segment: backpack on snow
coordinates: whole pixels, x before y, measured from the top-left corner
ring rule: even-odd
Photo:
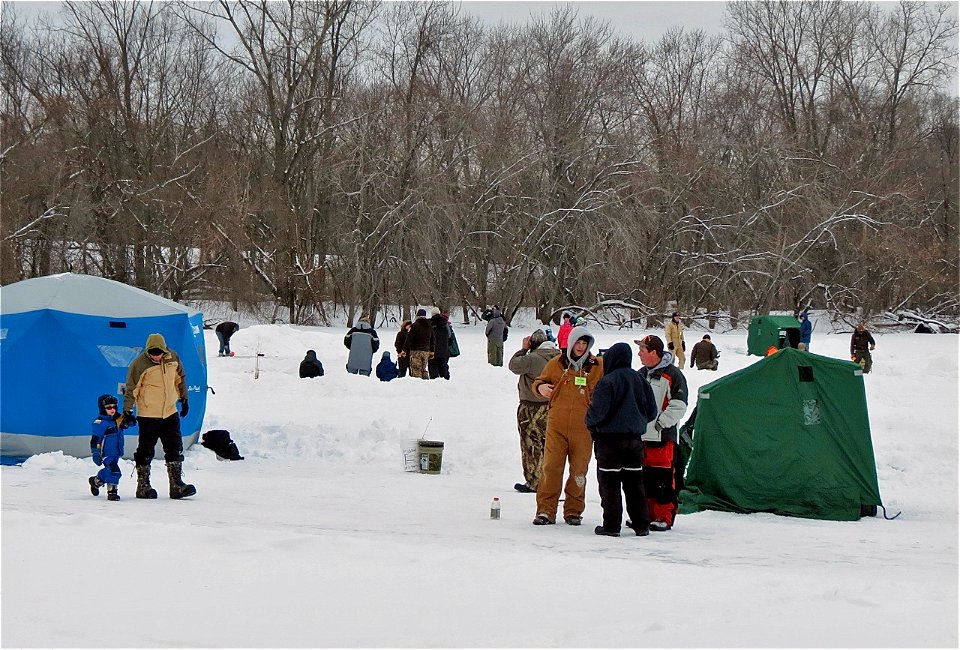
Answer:
[[[203,434],[201,445],[213,451],[217,456],[218,460],[243,460],[244,458],[240,454],[235,442],[231,440],[229,432],[225,430],[211,430]]]

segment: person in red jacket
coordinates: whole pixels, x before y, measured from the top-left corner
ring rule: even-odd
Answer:
[[[557,338],[557,344],[561,352],[565,353],[568,346],[568,338],[570,333],[574,326],[571,321],[571,317],[569,313],[564,313],[562,316],[562,323],[559,328]]]

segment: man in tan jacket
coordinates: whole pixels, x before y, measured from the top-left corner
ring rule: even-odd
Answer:
[[[157,442],[161,442],[167,467],[171,499],[179,499],[196,494],[195,486],[182,483],[182,463],[184,459],[179,418],[187,416],[189,408],[184,370],[177,353],[168,348],[162,335],[155,333],[148,336],[143,353],[135,358],[129,366],[124,391],[123,411],[125,420],[139,424],[139,441],[134,457],[137,473],[136,498],[157,499],[157,492],[150,486],[150,468]],[[135,405],[137,409],[137,417],[132,413]],[[177,410],[177,400],[181,406]]]
[[[560,496],[565,462],[569,461],[569,475],[564,488],[564,521],[570,525],[580,525],[585,504],[586,475],[592,452],[593,440],[584,420],[594,388],[603,375],[603,361],[588,352],[595,340],[586,327],[575,327],[569,335],[567,352],[551,359],[533,384],[533,390],[549,400],[546,436],[541,475],[537,493],[537,515],[533,521],[534,525],[554,524]]]
[[[684,369],[686,360],[685,353],[685,345],[683,331],[683,326],[679,312],[674,312],[665,329],[665,337],[667,344],[667,349],[673,353],[679,367]]]

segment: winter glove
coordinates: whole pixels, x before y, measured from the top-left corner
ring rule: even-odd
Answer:
[[[183,418],[187,416],[189,409],[188,400],[184,399],[181,402],[180,417]]]
[[[96,466],[102,466],[102,457],[100,449],[97,447],[92,447],[91,449],[92,459]]]
[[[674,344],[672,341],[668,343],[668,350],[673,351],[674,349]]]
[[[137,424],[137,419],[131,411],[124,411],[122,417],[122,426],[126,428],[126,427],[133,426]]]

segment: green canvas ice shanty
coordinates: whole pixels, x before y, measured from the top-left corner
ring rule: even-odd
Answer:
[[[702,387],[699,391],[692,452],[687,469],[684,489],[680,495],[680,512],[686,514],[708,509],[742,513],[763,512],[827,520],[856,520],[864,513],[873,514],[881,504],[862,373],[855,363],[786,348],[743,369]]]
[[[752,318],[749,328],[747,345],[748,355],[765,356],[769,347],[783,348],[788,347],[797,348],[800,341],[800,322],[791,316],[777,315],[760,315]]]

